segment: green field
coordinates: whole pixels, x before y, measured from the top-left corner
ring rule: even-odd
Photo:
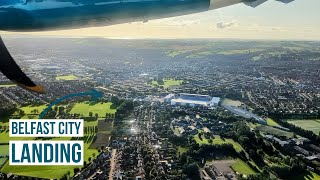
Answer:
[[[39,106],[26,106],[19,109],[23,110],[26,114],[33,114],[35,113],[31,111],[36,110],[40,113],[48,106],[44,105],[41,105]]]
[[[58,76],[57,75],[56,80],[66,80],[64,81],[71,80],[76,80],[79,78],[77,76],[73,75],[64,75],[62,76]]]
[[[181,55],[190,51],[191,50],[176,50],[174,51],[170,51],[166,52],[167,55],[171,57],[175,57],[179,55]]]
[[[287,122],[303,129],[312,131],[313,132],[317,135],[319,134],[320,130],[320,120],[288,120]]]
[[[232,106],[238,107],[241,106],[242,103],[241,102],[237,100],[234,100],[226,98],[224,100],[223,98],[222,104]]]
[[[78,166],[22,166],[24,167],[18,166],[10,166],[8,162],[7,162],[5,166],[1,169],[2,172],[7,173],[12,173],[14,174],[28,176],[45,178],[52,179],[61,178],[65,173],[69,171],[72,177],[73,173],[73,169]],[[85,149],[84,150],[84,160],[88,162],[88,157],[92,157],[92,153],[94,153],[98,156],[98,151],[94,149],[88,149],[89,145],[88,143],[84,144]]]
[[[17,85],[15,84],[0,84],[0,88],[14,87]]]
[[[7,158],[0,158],[0,165],[3,165],[1,164],[5,162]]]
[[[84,116],[88,116],[90,111],[91,112],[93,113],[93,117],[94,116],[96,112],[97,113],[99,117],[105,117],[107,112],[108,113],[114,114],[116,111],[116,109],[111,109],[111,107],[112,103],[108,102],[109,103],[97,103],[93,104],[87,101],[87,102],[80,103],[76,103],[73,107],[70,112],[71,114],[78,113],[76,114],[81,114]]]
[[[215,137],[212,142],[213,145],[220,144],[220,145],[223,144],[229,144],[233,145],[234,149],[238,152],[242,151],[243,150],[242,146],[238,143],[231,139],[224,139],[224,140],[219,137],[221,136],[215,136]],[[203,140],[200,140],[198,134],[194,135],[194,137],[195,141],[199,144],[210,144],[208,140],[208,139],[205,138],[203,134],[202,139]]]
[[[258,52],[264,51],[264,49],[242,49],[238,50],[232,50],[222,51],[217,54],[227,55],[231,55],[242,54],[248,54]]]
[[[22,119],[37,119],[39,118],[39,114],[48,106],[46,105],[41,105],[37,106],[26,106],[19,108],[20,110],[24,111],[25,115],[19,118]],[[18,112],[18,111],[14,113],[13,116],[20,116]]]
[[[248,175],[252,174],[256,174],[255,173],[246,163],[239,159],[237,159],[235,163],[232,165],[231,166],[231,167],[234,171],[239,173],[242,174]]]
[[[285,136],[289,138],[293,137],[293,133],[291,132],[289,132],[275,128],[271,127],[272,126],[259,125],[255,128],[258,130],[263,133],[268,134],[279,136]]]
[[[8,155],[9,153],[9,145],[0,145],[0,155]]]
[[[180,84],[184,81],[180,80],[168,79],[164,79],[163,82],[163,84],[158,82],[159,81],[153,81],[150,83],[154,86],[160,86],[164,88],[168,88],[173,86],[177,86],[182,85]]]
[[[28,176],[45,178],[52,179],[61,178],[66,172],[70,171],[71,175],[73,175],[73,169],[78,166],[22,166],[24,167],[18,166],[10,166],[8,162],[7,162],[5,166],[1,169],[1,172],[8,173],[12,173],[14,174]],[[97,156],[99,152],[95,149],[89,149],[89,147],[92,142],[87,142],[85,143],[84,144],[84,161],[88,162],[88,158],[91,157],[93,158],[93,154],[94,152]],[[50,140],[69,140],[72,138],[54,138]]]
[[[70,172],[73,176],[73,169],[77,166],[22,166],[24,167],[18,166],[9,166],[8,161],[0,171],[6,173],[11,173],[19,175],[38,177],[52,179],[61,178],[65,173]],[[110,109],[111,103],[103,103],[91,104],[88,102],[84,102],[82,103],[77,103],[72,109],[73,113],[77,112],[82,113],[86,113],[87,116],[91,112],[101,114],[101,116],[105,116],[106,112],[113,113],[117,110],[115,109]],[[47,106],[43,105],[41,106],[30,106],[19,108],[27,114],[21,118],[27,119],[32,114],[37,114],[32,116],[33,118],[37,118],[39,113]],[[93,153],[98,156],[98,151],[95,149],[89,149],[92,142],[92,138],[89,142],[84,142],[84,161],[88,161],[89,156],[93,159]],[[29,137],[25,137],[9,138],[9,133],[3,131],[0,135],[0,143],[7,143],[11,140],[31,140],[34,138]],[[0,145],[0,154],[8,154],[8,145]],[[84,126],[96,126],[99,121],[85,121]],[[50,140],[70,140],[70,138],[54,138]],[[4,123],[1,123],[1,125],[8,125],[8,122]],[[34,109],[39,110],[35,113]],[[110,133],[111,130],[105,131]]]
[[[271,118],[267,118],[267,124],[270,126],[281,126],[279,124],[272,119]]]

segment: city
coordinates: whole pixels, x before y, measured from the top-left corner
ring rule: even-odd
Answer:
[[[47,93],[39,95],[25,90],[8,81],[4,76],[0,76],[0,179],[28,179],[33,177],[37,179],[161,179],[176,180],[181,179],[202,180],[222,179],[320,179],[320,41],[259,41],[203,39],[195,40],[122,40],[99,38],[66,38],[22,36],[7,35],[3,38],[12,55],[25,72],[37,83],[45,86]],[[20,167],[8,165],[8,147],[9,137],[8,119],[38,119],[40,114],[51,102],[65,95],[88,91],[94,89],[104,93],[103,97],[93,102],[89,97],[81,97],[67,100],[53,107],[46,115],[45,119],[85,119],[84,138],[52,138],[52,140],[83,140],[85,144],[85,161],[83,167],[33,166]],[[30,45],[21,47],[21,43]]]

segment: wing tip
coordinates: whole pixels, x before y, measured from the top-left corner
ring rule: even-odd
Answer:
[[[18,85],[27,90],[38,93],[44,94],[46,92],[44,86],[40,85],[33,86],[31,87],[32,86],[27,86],[22,84],[18,84]]]

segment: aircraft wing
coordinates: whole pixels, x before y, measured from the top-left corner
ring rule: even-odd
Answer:
[[[8,51],[1,38],[0,36],[0,71],[9,79],[14,82],[18,85],[25,89],[36,92],[40,93],[44,93],[44,88],[41,86],[37,85],[31,81],[15,62],[12,57]]]

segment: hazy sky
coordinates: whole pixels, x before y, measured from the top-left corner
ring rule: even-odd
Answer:
[[[226,38],[249,39],[282,39],[305,40],[320,40],[320,0],[296,0],[289,4],[284,4],[274,0],[270,0],[256,8],[252,8],[242,4],[232,6],[216,10],[191,15],[148,21],[147,23],[139,22],[95,28],[87,28],[72,30],[31,33],[39,35],[86,36],[96,36],[112,38]]]

